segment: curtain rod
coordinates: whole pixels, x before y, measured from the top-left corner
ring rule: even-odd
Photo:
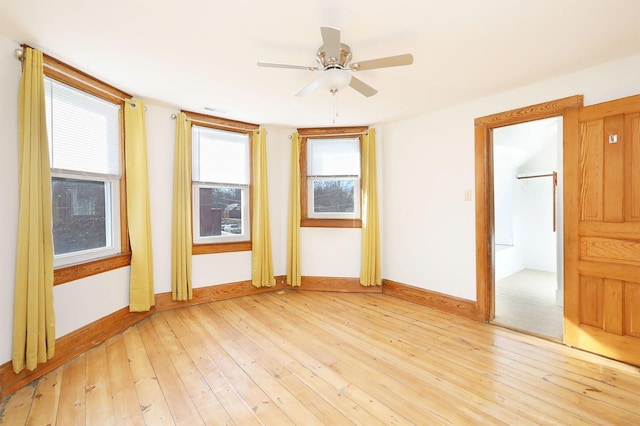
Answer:
[[[309,134],[302,136],[299,135],[300,138],[308,138],[306,139],[313,138],[331,137],[342,136],[347,137],[352,136],[356,136],[367,135],[369,131],[364,131],[366,132],[347,133],[329,134]],[[289,135],[289,139],[293,138],[291,137],[293,136]]]
[[[131,99],[125,99],[109,91],[88,82],[84,80],[78,78],[73,75],[53,66],[49,64],[43,64],[43,66],[53,70],[70,78],[74,80],[82,83],[93,88],[120,100],[128,103],[133,107],[136,107],[135,103],[131,102]]]
[[[43,62],[43,67],[45,67],[55,71],[69,78],[82,83],[97,90],[109,95],[129,104],[134,107],[137,106],[129,99],[125,99],[109,91],[88,82],[84,80],[80,79],[73,75],[50,64]],[[25,57],[25,53],[23,48],[18,48],[14,50],[14,55],[18,60],[22,62]]]
[[[219,123],[214,123],[206,121],[189,118],[188,115],[186,119],[194,123],[212,125],[218,127],[222,127],[235,130],[241,130],[245,132],[252,132],[254,129],[249,129],[230,125]],[[175,119],[177,118],[177,114],[173,113],[175,114],[171,114],[171,119]],[[255,129],[256,130],[260,131],[259,127],[258,129]]]

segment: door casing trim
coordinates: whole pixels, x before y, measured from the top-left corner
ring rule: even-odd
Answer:
[[[494,302],[495,284],[494,276],[495,266],[494,238],[495,226],[493,206],[493,146],[492,133],[495,128],[558,116],[564,117],[569,111],[583,106],[584,95],[577,95],[498,113],[474,119],[475,131],[475,157],[476,229],[476,295],[478,316],[484,321],[491,321],[495,315],[495,306]],[[565,139],[563,135],[563,144]]]

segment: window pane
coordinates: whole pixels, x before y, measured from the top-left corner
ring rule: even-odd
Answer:
[[[52,177],[52,200],[53,232],[54,254],[57,255],[111,246],[111,235],[107,230],[111,228],[111,224],[106,220],[110,216],[106,209],[110,195],[110,182],[90,181]]]
[[[116,176],[120,176],[120,137],[119,114],[120,106],[106,101],[46,77],[45,82],[45,98],[51,167],[55,169],[86,172]]]
[[[313,195],[314,203],[313,207],[314,213],[355,213],[354,195],[355,189],[355,179],[313,179]]]
[[[360,159],[359,138],[349,138],[347,139],[309,139],[307,142],[308,164],[308,175],[313,176],[360,176]]]
[[[199,219],[200,217],[200,237],[238,234],[243,234],[243,190],[240,188],[233,188],[220,187],[216,188],[199,188],[200,205]]]
[[[223,183],[245,185],[249,184],[249,135],[241,133],[230,132],[197,126],[193,126],[192,142],[193,148],[193,180],[198,182]]]

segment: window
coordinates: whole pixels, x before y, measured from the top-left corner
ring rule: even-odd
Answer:
[[[124,210],[125,181],[122,177],[123,151],[122,116],[123,97],[127,95],[114,89],[111,93],[104,89],[111,87],[45,55],[44,59],[45,71],[44,81],[46,121],[51,171],[52,199],[52,223],[54,254],[54,283],[57,284],[130,264],[128,243]]]
[[[360,217],[359,200],[360,160],[359,138],[342,138],[338,139],[307,139],[307,183],[308,205],[307,210],[309,218],[338,218],[355,219]]]
[[[195,113],[186,113],[192,120],[192,176],[193,254],[251,250],[251,131],[259,126],[246,123],[233,122]]]
[[[61,266],[116,254],[120,252],[120,225],[119,180],[121,176],[120,167],[120,105],[116,105],[49,78],[45,78],[45,99],[52,182],[52,216],[54,255],[54,266]]]
[[[339,128],[335,129],[298,129],[301,136],[301,196],[302,226],[321,227],[360,227],[360,202],[361,198],[360,181],[361,160],[360,156],[361,138],[357,134],[362,133],[366,128]]]

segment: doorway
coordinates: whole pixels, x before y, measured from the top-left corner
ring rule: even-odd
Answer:
[[[562,221],[562,116],[500,127],[493,130],[492,154],[493,158],[494,272],[495,291],[494,296],[495,315],[492,321],[496,324],[561,341],[563,337],[562,256],[563,252]]]
[[[476,316],[485,321],[493,321],[495,314],[495,231],[493,185],[494,172],[493,163],[493,130],[503,127],[553,117],[563,117],[563,133],[566,138],[566,117],[576,108],[580,108],[583,104],[583,96],[578,95],[533,105],[474,119],[475,129],[475,159],[476,225]],[[562,258],[564,254],[558,253],[557,258]],[[562,293],[556,296],[562,298]]]

